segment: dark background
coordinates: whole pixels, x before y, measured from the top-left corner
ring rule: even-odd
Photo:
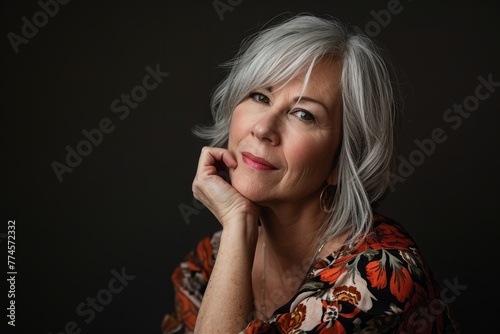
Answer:
[[[16,332],[60,333],[71,320],[84,333],[159,333],[163,314],[173,311],[173,295],[170,275],[177,264],[200,238],[219,228],[207,209],[199,209],[192,203],[191,184],[202,143],[189,133],[194,124],[210,121],[209,106],[210,93],[225,73],[217,65],[234,55],[242,39],[279,14],[306,12],[331,15],[363,29],[375,17],[369,12],[387,9],[389,1],[284,1],[244,0],[219,18],[211,0],[201,1],[131,1],[123,2],[73,1],[59,6],[59,10],[16,54],[6,35],[10,32],[20,35],[24,16],[33,23],[33,15],[42,9],[36,1],[3,1],[1,10],[2,44],[2,90],[1,107],[2,151],[1,250],[6,262],[7,220],[16,220]],[[498,301],[498,270],[492,258],[498,243],[494,227],[498,222],[498,168],[500,86],[454,131],[443,119],[444,111],[475,93],[479,75],[500,82],[499,17],[496,2],[401,0],[402,10],[376,35],[398,62],[409,80],[400,156],[407,159],[417,147],[414,141],[429,138],[434,128],[442,128],[447,138],[388,196],[378,211],[402,223],[413,235],[442,285],[455,282],[462,286],[452,304],[464,333],[488,332],[496,326],[496,309],[485,306]],[[74,149],[83,138],[82,130],[95,129],[103,118],[109,118],[115,127],[88,156],[59,182],[51,166],[54,161],[65,164],[66,144]],[[122,120],[110,108],[111,102],[142,83],[146,66],[157,67],[171,74]],[[122,271],[133,277],[91,321],[76,311],[78,305],[99,294],[104,299],[114,271]],[[193,210],[187,220],[181,213],[179,206]]]

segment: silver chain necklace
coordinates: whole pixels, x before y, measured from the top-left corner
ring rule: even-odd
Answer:
[[[263,264],[261,279],[262,286],[261,293],[261,311],[265,318],[266,316],[267,318],[266,303],[266,247],[265,240],[263,240],[262,258]],[[316,258],[323,248],[325,244],[326,243],[322,243],[318,248],[313,257],[306,273],[306,275],[308,275],[312,269],[312,267]]]

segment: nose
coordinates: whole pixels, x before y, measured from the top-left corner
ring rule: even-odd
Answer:
[[[280,134],[279,115],[271,111],[267,111],[255,122],[252,128],[252,135],[260,141],[273,146],[280,144]]]

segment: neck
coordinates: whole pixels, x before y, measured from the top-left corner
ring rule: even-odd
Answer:
[[[300,259],[299,265],[307,267],[313,258],[319,246],[318,233],[325,215],[320,209],[318,203],[311,203],[309,208],[303,206],[299,207],[290,205],[278,205],[262,208],[260,218],[262,226],[259,238],[262,238],[262,242],[266,244],[266,249],[268,260],[268,266],[282,272],[289,268],[297,265],[297,259]]]
[[[305,205],[306,201],[302,201],[302,205],[283,205],[261,206],[260,217],[261,224],[255,256],[253,275],[253,286],[257,312],[262,319],[268,319],[272,312],[285,303],[295,294],[306,277],[315,259],[336,250],[343,240],[332,240],[320,245],[319,236],[319,231],[326,214],[320,210],[318,201],[309,201],[309,205]],[[268,293],[272,291],[272,296]]]

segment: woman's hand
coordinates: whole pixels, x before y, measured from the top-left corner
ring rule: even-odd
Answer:
[[[259,207],[249,200],[241,195],[229,182],[229,169],[233,169],[237,167],[237,162],[232,155],[227,149],[211,147],[203,147],[200,156],[196,175],[193,182],[192,187],[194,197],[205,205],[214,215],[224,227],[233,222],[253,220],[257,223],[259,212]],[[227,176],[227,182],[222,176]]]
[[[192,186],[194,197],[203,203],[213,213],[223,226],[217,258],[201,303],[194,332],[198,334],[213,333],[238,333],[245,328],[250,315],[253,310],[252,281],[252,269],[258,235],[258,227],[259,207],[243,196],[223,178],[219,174],[224,174],[237,167],[237,162],[228,150],[220,148],[204,147],[201,152],[196,175]]]

